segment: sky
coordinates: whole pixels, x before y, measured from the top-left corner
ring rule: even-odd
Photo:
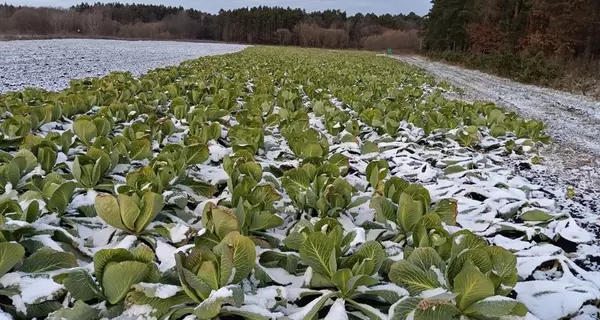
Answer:
[[[299,0],[206,0],[202,1],[186,0],[178,0],[172,1],[162,0],[122,0],[121,2],[129,2],[153,4],[161,4],[175,6],[182,6],[186,8],[194,8],[204,12],[217,13],[221,8],[226,9],[231,9],[243,7],[251,7],[260,5],[290,7],[300,7],[308,11],[312,11],[328,9],[339,9],[346,12],[351,15],[358,12],[382,14],[387,13],[393,14],[414,12],[420,15],[427,14],[431,6],[430,0]],[[69,7],[82,2],[82,0],[14,0],[6,2],[15,5]],[[97,2],[96,0],[91,0],[87,3],[92,3]],[[106,2],[117,2],[115,0]]]

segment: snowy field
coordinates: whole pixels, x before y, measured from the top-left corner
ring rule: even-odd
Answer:
[[[90,81],[74,81],[72,87],[59,93],[32,90],[0,96],[2,156],[0,166],[0,320],[30,318],[97,320],[167,319],[404,320],[454,319],[597,320],[600,297],[598,195],[591,186],[592,175],[574,185],[554,162],[558,153],[549,150],[543,125],[489,103],[463,101],[493,98],[462,95],[456,88],[404,63],[366,53],[343,53],[308,49],[255,47],[236,54],[203,58],[134,78],[120,74]],[[553,148],[584,150],[561,141]],[[517,86],[510,84],[502,96],[508,98]]]
[[[571,185],[576,186],[587,191],[600,192],[600,138],[598,134],[600,127],[600,101],[584,96],[531,85],[524,84],[474,70],[428,60],[418,56],[397,56],[399,60],[418,66],[440,79],[445,80],[464,90],[465,95],[458,96],[461,100],[472,101],[491,101],[512,111],[519,113],[522,117],[539,120],[547,125],[549,134],[556,143],[543,151],[548,160],[546,164],[552,172]]]
[[[600,249],[598,245],[600,237],[600,148],[600,102],[589,97],[521,83],[478,71],[433,61],[417,56],[396,56],[398,60],[420,67],[438,79],[446,81],[459,88],[461,92],[447,93],[447,97],[469,102],[480,101],[492,101],[500,106],[517,113],[524,118],[542,121],[547,125],[547,132],[554,142],[537,150],[541,162],[534,164],[510,160],[503,167],[512,167],[518,175],[534,185],[547,199],[555,202],[557,209],[572,216],[587,232],[580,233],[590,237],[588,243],[566,248],[569,256],[574,257],[575,264],[584,267],[587,271],[574,273],[574,282],[591,275],[597,291],[600,281]],[[595,306],[584,306],[578,315],[571,313],[569,319],[598,319],[599,315]],[[556,275],[563,276],[565,266],[560,267],[556,265],[549,267],[548,273],[538,273],[536,277],[543,279],[554,279]],[[546,311],[540,319],[557,317],[556,309],[550,306],[561,305],[549,300],[540,304],[539,308]],[[564,195],[568,187],[574,190],[574,197],[566,199]],[[560,308],[565,308],[564,303],[573,303],[578,299],[572,296],[572,300],[567,299]],[[545,255],[541,251],[534,255]],[[567,316],[567,312],[563,312],[561,316]]]
[[[242,50],[246,46],[223,44],[156,41],[132,41],[110,40],[80,39],[64,39],[60,40],[44,40],[0,41],[0,93],[10,91],[22,90],[27,87],[39,87],[49,90],[61,90],[68,86],[71,79],[103,76],[112,71],[130,71],[137,77],[151,69],[179,64],[183,61],[204,56],[223,54]]]

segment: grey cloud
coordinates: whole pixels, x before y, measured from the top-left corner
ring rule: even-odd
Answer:
[[[358,12],[365,13],[371,12],[378,14],[389,13],[393,14],[414,12],[418,14],[423,15],[427,13],[431,6],[430,0],[305,0],[301,1],[285,0],[211,0],[203,1],[181,0],[170,1],[150,0],[137,0],[136,3],[159,4],[190,7],[207,12],[215,13],[222,9],[231,9],[243,7],[265,5],[269,6],[300,7],[308,11],[330,9],[339,9],[353,15]],[[81,3],[83,0],[12,0],[7,3],[17,5],[44,6],[67,7]],[[90,0],[89,3],[96,2],[96,0]],[[121,2],[132,2],[125,0]]]

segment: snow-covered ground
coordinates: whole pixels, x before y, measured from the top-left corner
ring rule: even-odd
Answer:
[[[372,196],[373,190],[368,188],[367,167],[373,160],[385,160],[389,166],[389,177],[396,177],[424,186],[435,204],[450,197],[457,201],[457,221],[461,227],[448,226],[448,231],[455,232],[462,228],[470,230],[494,244],[513,251],[516,257],[519,282],[514,289],[514,298],[526,304],[531,314],[524,319],[567,319],[586,320],[597,319],[599,311],[595,301],[600,301],[600,275],[599,222],[600,194],[577,186],[574,196],[567,191],[567,183],[550,160],[562,152],[566,142],[557,143],[559,152],[551,152],[539,165],[533,159],[535,150],[522,155],[506,152],[504,145],[510,140],[520,145],[527,139],[516,139],[512,133],[499,137],[492,137],[487,130],[480,131],[480,142],[473,148],[461,147],[456,140],[458,129],[434,131],[428,134],[422,129],[402,120],[395,138],[386,137],[361,121],[359,113],[331,94],[331,101],[339,111],[349,114],[359,124],[361,134],[352,141],[340,139],[346,133],[332,134],[327,131],[326,116],[308,112],[309,126],[322,133],[327,140],[330,153],[341,154],[349,159],[349,173],[343,178],[357,189],[356,198]],[[231,190],[223,189],[213,198],[206,200],[186,186],[163,192],[166,199],[190,196],[180,215],[168,212],[148,226],[148,230],[161,228],[167,232],[155,238],[159,272],[170,270],[176,264],[175,253],[187,251],[193,244],[184,244],[186,239],[206,233],[198,219],[207,203],[231,198]],[[245,310],[258,310],[270,318],[304,319],[317,299],[307,305],[299,303],[305,281],[312,278],[312,268],[303,275],[289,272],[284,268],[262,265],[259,257],[257,267],[273,280],[267,287],[245,279],[242,285],[245,289]],[[267,168],[297,167],[301,163],[276,124],[265,127],[264,146],[254,159],[272,179],[264,179],[263,183],[272,185],[283,198],[275,204],[276,211],[287,220],[285,224],[266,233],[274,239],[283,239],[296,219],[297,211],[285,187]],[[135,245],[136,237],[115,231],[99,217],[75,217],[77,209],[93,204],[96,191],[77,190],[69,206],[77,236],[61,231],[73,238],[73,245],[89,259],[101,249],[116,248],[130,249]],[[63,285],[48,278],[36,278],[18,270],[0,277],[0,288],[17,287],[19,292],[10,298],[17,309],[44,299],[49,300]],[[389,228],[396,229],[395,224],[373,224],[375,210],[366,202],[342,214],[338,221],[346,234],[356,232],[351,247],[377,238]],[[221,139],[208,141],[210,162],[188,168],[188,175],[223,187],[229,177],[224,170],[223,157],[234,152],[229,143],[223,143],[230,134],[229,128],[222,126]],[[135,290],[149,292],[161,298],[168,298],[180,291],[178,286],[145,284],[136,285]],[[39,231],[64,229],[57,214],[46,214],[30,225]],[[182,142],[191,125],[169,114],[178,131],[169,137],[162,137],[163,144]],[[43,137],[52,132],[62,134],[64,130],[72,130],[73,124],[63,120],[42,126],[36,133]],[[153,311],[150,306],[137,304],[129,307],[119,319],[141,319]],[[116,185],[122,183],[127,173],[138,169],[137,165],[119,164],[109,175]],[[403,244],[381,240],[391,261],[398,261],[404,257]],[[344,300],[338,298],[331,307],[326,319],[343,319]],[[63,248],[48,235],[42,233],[32,240],[62,252]],[[133,122],[146,121],[141,114],[128,123],[117,123],[112,131],[118,134]],[[227,287],[211,292],[211,298],[232,294]],[[375,144],[377,152],[365,152],[360,148],[368,141]],[[376,288],[399,291],[405,290],[389,283],[384,283]],[[93,262],[79,261],[79,266],[87,271],[93,270]],[[305,106],[311,106],[310,96],[299,90]],[[238,123],[237,113],[225,116],[229,124]],[[7,225],[17,228],[27,223],[11,219]],[[425,95],[432,94],[437,87],[422,85]],[[464,99],[494,99],[481,94],[478,98],[471,94]],[[73,168],[73,160],[62,156],[68,168]],[[272,113],[279,115],[283,108],[275,106]],[[256,247],[259,255],[269,251]],[[469,85],[457,85],[470,91]],[[104,308],[104,302],[93,307]],[[410,89],[413,84],[402,84]],[[381,319],[394,318],[382,315]]]
[[[598,277],[600,268],[597,262],[600,257],[598,246],[600,239],[600,145],[600,103],[584,96],[571,94],[546,88],[523,84],[477,71],[432,61],[416,56],[398,56],[397,59],[420,67],[436,77],[464,90],[463,94],[450,94],[455,98],[468,101],[493,101],[498,105],[518,113],[524,117],[543,121],[548,127],[548,131],[554,142],[540,150],[541,163],[532,165],[517,159],[506,159],[503,168],[514,168],[516,174],[535,186],[545,199],[555,203],[555,210],[567,213],[573,217],[578,224],[593,235],[593,240],[584,245],[571,248],[575,263],[586,269],[585,273],[594,278]],[[569,307],[563,304],[560,308],[565,314],[578,315],[575,319],[597,319],[597,308],[589,315],[582,309],[577,313],[579,305],[566,312]],[[545,303],[537,309],[528,304],[530,311],[536,310],[538,317],[551,319],[556,317],[542,313],[546,310],[552,310],[549,306],[560,300]],[[573,186],[576,195],[571,199],[564,197],[565,190]],[[519,285],[516,289],[522,297],[528,296]],[[540,279],[549,279],[548,275],[538,275]],[[538,252],[531,256],[539,256]],[[520,260],[524,258],[517,254]]]
[[[151,69],[178,64],[186,60],[205,56],[229,53],[239,51],[247,47],[242,45],[185,42],[104,40],[86,39],[63,39],[61,40],[29,40],[0,42],[0,93],[21,90],[27,87],[39,87],[49,90],[59,90],[68,86],[71,79],[102,76],[114,71],[129,71],[136,75],[141,75]]]
[[[417,56],[399,56],[398,59],[421,67],[438,77],[442,78],[467,91],[467,96],[475,100],[489,100],[518,112],[525,117],[541,120],[548,125],[548,131],[555,140],[596,156],[600,156],[600,138],[597,131],[600,127],[600,102],[588,97],[520,83],[474,70],[467,69],[438,62],[433,62]]]
[[[492,101],[501,106],[518,113],[524,117],[542,121],[548,126],[547,131],[555,142],[540,151],[545,167],[539,180],[544,181],[546,185],[569,185],[574,187],[581,193],[590,194],[597,201],[593,208],[598,208],[600,188],[600,112],[600,102],[588,97],[520,83],[478,71],[428,60],[418,56],[396,56],[400,60],[421,67],[438,78],[445,80],[464,90],[464,94],[457,98],[469,101]]]

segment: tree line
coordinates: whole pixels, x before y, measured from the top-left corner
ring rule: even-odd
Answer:
[[[558,80],[563,84],[570,81],[579,87],[582,76],[600,79],[600,0],[433,0],[430,13],[423,17],[416,14],[360,14],[351,15],[339,10],[308,12],[301,9],[262,6],[220,11],[216,14],[173,6],[113,3],[83,3],[66,9],[0,5],[0,35],[67,36],[149,39],[186,39],[258,44],[337,48],[361,48],[371,50],[393,49],[424,52],[432,57],[455,62],[522,81],[551,85]],[[600,81],[583,81],[583,86],[595,87],[600,97]]]
[[[420,46],[420,31],[425,25],[425,19],[415,13],[391,15],[359,14],[350,16],[339,10],[330,10],[311,12],[299,9],[263,6],[230,10],[222,10],[217,14],[212,14],[193,9],[160,5],[129,4],[113,3],[104,4],[98,3],[93,4],[83,3],[67,9],[51,8],[40,8],[6,5],[0,5],[0,34],[37,35],[74,35],[108,37],[150,39],[186,39],[220,41],[254,44],[273,44],[336,48],[363,48],[377,50],[389,47],[415,50]]]
[[[565,71],[579,71],[597,77],[600,70],[600,0],[432,0],[433,5],[426,23],[427,31],[424,42],[426,48],[433,54],[448,60],[463,62],[476,67],[528,82],[551,82]]]
[[[428,23],[427,44],[431,49],[442,50],[455,50],[491,53],[503,50],[517,51],[528,50],[541,51],[548,54],[554,54],[580,56],[589,56],[600,53],[600,1],[596,0],[434,0]]]

